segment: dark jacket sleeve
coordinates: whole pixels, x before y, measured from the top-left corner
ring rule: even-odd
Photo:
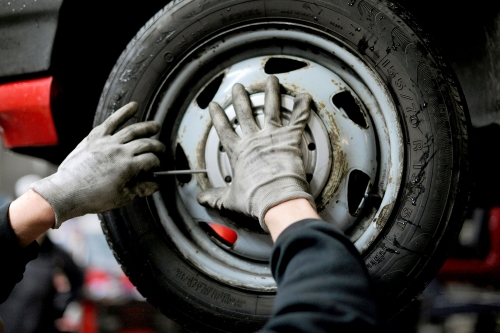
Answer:
[[[368,272],[355,247],[342,233],[328,223],[318,220],[303,220],[288,227],[277,239],[271,259],[271,268],[278,287],[272,318],[271,318],[260,333],[283,332],[312,332],[316,333],[327,332],[372,332],[378,330],[378,323],[376,305],[372,295]]]
[[[17,282],[18,282],[22,279],[26,264],[30,261],[36,258],[39,252],[39,244],[35,241],[25,248],[23,248],[18,244],[18,240],[9,222],[8,215],[9,204],[0,207],[0,303],[3,303],[7,298]]]

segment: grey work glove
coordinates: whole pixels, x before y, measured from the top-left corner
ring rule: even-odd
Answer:
[[[301,137],[309,117],[311,98],[309,94],[301,94],[296,97],[293,112],[288,126],[281,125],[280,106],[281,99],[279,81],[274,75],[267,78],[266,86],[264,112],[265,119],[263,129],[259,128],[255,120],[248,95],[241,84],[234,85],[232,91],[234,108],[242,131],[242,139],[235,133],[220,105],[214,102],[210,103],[209,109],[213,124],[230,161],[233,171],[233,179],[231,185],[224,187],[208,189],[200,193],[197,198],[200,204],[220,209],[225,208],[251,216],[259,220],[261,226],[265,231],[269,231],[264,222],[264,216],[269,209],[281,203],[292,199],[305,198],[315,207],[314,199],[309,192],[309,185],[307,181],[300,148]]]
[[[148,137],[157,133],[160,128],[160,124],[151,121],[132,124],[118,131],[116,130],[135,114],[138,108],[137,103],[131,102],[121,108],[112,115],[101,124],[93,129],[66,158],[59,167],[56,173],[32,184],[31,188],[48,201],[55,213],[56,221],[53,228],[58,228],[65,220],[90,213],[98,213],[124,206],[137,196],[142,197],[150,195],[158,189],[158,184],[150,181],[137,181],[136,177],[142,172],[159,166],[160,162],[156,154],[165,151],[165,146],[159,141]]]

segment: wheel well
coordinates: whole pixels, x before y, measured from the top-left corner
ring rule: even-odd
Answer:
[[[162,0],[153,0],[145,2],[110,0],[103,6],[83,1],[64,1],[60,10],[57,31],[53,48],[49,73],[53,76],[58,87],[51,105],[59,140],[59,145],[51,147],[31,147],[15,149],[17,152],[42,158],[58,165],[88,133],[92,128],[92,123],[101,93],[108,76],[121,53],[129,42],[143,25],[158,11],[165,6],[168,1]]]

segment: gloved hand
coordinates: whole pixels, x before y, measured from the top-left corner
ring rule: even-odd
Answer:
[[[281,99],[279,81],[275,76],[269,76],[266,83],[264,112],[265,120],[264,126],[261,130],[255,121],[248,95],[241,84],[235,84],[232,91],[234,108],[243,134],[241,139],[234,131],[225,113],[218,103],[213,102],[208,105],[213,124],[230,161],[233,171],[233,179],[231,185],[224,187],[208,189],[200,193],[197,198],[200,204],[220,209],[224,208],[236,211],[258,219],[262,228],[268,231],[264,221],[264,216],[268,210],[278,204],[292,199],[305,198],[315,207],[314,199],[309,192],[309,185],[307,181],[300,148],[301,137],[309,117],[311,97],[307,94],[301,94],[296,97],[290,123],[286,126],[282,125],[280,114]]]
[[[158,183],[147,181],[140,182],[135,179],[142,171],[147,171],[161,164],[156,154],[165,151],[165,147],[160,141],[149,138],[160,130],[160,124],[151,121],[132,124],[116,132],[118,128],[134,115],[138,108],[137,103],[131,102],[121,108],[112,115],[101,124],[93,129],[66,158],[59,167],[56,173],[32,184],[31,188],[48,201],[55,213],[56,220],[53,228],[57,228],[65,221],[71,218],[89,213],[98,213],[117,208],[125,205],[137,196],[142,197],[150,195],[158,189]]]

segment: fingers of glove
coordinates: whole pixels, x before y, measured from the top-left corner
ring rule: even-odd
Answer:
[[[310,105],[313,98],[308,94],[298,94],[294,101],[294,105],[292,115],[290,119],[289,126],[297,125],[303,129],[305,126],[309,118],[311,110]]]
[[[218,209],[221,209],[223,206],[223,200],[230,188],[228,185],[227,187],[223,187],[213,188],[200,192],[197,197],[197,201],[202,205],[207,206]]]
[[[148,171],[154,168],[156,168],[160,166],[160,161],[158,157],[153,153],[144,153],[146,154],[141,154],[133,158],[133,163],[132,167],[134,168],[135,174],[137,174],[142,171]]]
[[[100,125],[96,128],[103,131],[103,135],[108,135],[112,134],[121,126],[135,114],[138,108],[138,104],[135,102],[130,102],[118,110],[109,117]]]
[[[150,138],[142,138],[138,139],[132,141],[127,144],[127,149],[132,152],[133,155],[139,155],[145,153],[153,153],[157,154],[162,153],[167,149],[164,144],[158,140]]]
[[[240,140],[239,136],[235,133],[233,129],[228,120],[227,116],[218,103],[212,102],[209,105],[209,110],[212,120],[214,126],[216,130],[220,140],[227,152],[233,151],[233,145]]]
[[[246,91],[242,85],[237,83],[233,86],[232,90],[233,104],[236,112],[237,118],[240,124],[244,138],[252,133],[259,131],[259,128],[254,118],[250,100]]]
[[[152,121],[148,121],[146,122],[142,122],[133,124],[126,127],[122,129],[118,132],[112,136],[121,143],[126,143],[136,139],[141,138],[149,137],[155,135],[159,131],[161,126],[159,123]]]
[[[272,75],[267,78],[266,82],[265,99],[264,111],[265,119],[265,126],[270,125],[276,127],[282,126],[281,117],[281,97],[280,90],[279,81],[277,77]]]

